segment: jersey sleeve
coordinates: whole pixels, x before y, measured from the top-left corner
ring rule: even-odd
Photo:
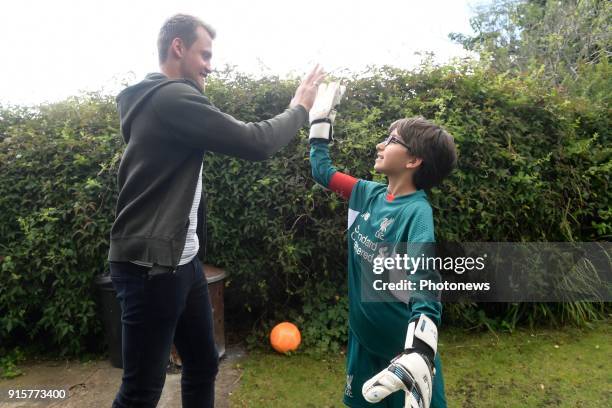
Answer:
[[[324,142],[313,140],[311,143],[310,157],[312,174],[316,182],[340,195],[344,198],[349,200],[354,187],[359,180],[347,174],[340,172],[332,165],[329,153],[329,145]]]
[[[428,203],[424,202],[420,205],[417,205],[409,218],[408,231],[408,254],[415,257],[422,256],[435,256],[434,245],[435,241],[432,209]],[[439,292],[429,292],[425,293],[421,293],[416,296],[414,300],[410,302],[411,311],[409,321],[417,320],[421,314],[424,314],[434,321],[438,327],[441,321],[442,305],[439,300]],[[438,271],[421,267],[411,277],[418,281],[423,280],[431,280],[435,282],[439,282],[440,278]]]

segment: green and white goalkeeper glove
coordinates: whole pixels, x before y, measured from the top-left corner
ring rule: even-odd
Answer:
[[[317,93],[313,106],[309,113],[310,127],[309,142],[315,139],[323,140],[328,142],[333,140],[333,124],[336,114],[335,106],[339,104],[342,97],[347,87],[341,85],[337,82],[332,82],[327,84],[320,84]]]
[[[405,408],[429,408],[431,403],[433,379],[435,372],[433,364],[437,348],[437,328],[433,321],[421,313],[419,320],[409,323],[405,345],[405,351],[393,359],[388,367],[363,384],[362,391],[363,396],[369,403],[377,403],[389,395],[399,390],[406,392],[405,403]]]

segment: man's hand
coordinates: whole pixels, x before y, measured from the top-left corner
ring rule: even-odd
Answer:
[[[337,82],[330,82],[332,83],[320,85],[312,108],[309,113],[310,126],[309,141],[316,139],[329,142],[333,139],[333,124],[336,114],[334,107],[339,104],[342,97],[347,88]]]
[[[372,404],[380,401],[392,393],[402,389],[405,393],[405,408],[429,408],[432,396],[433,377],[435,373],[433,362],[437,347],[437,328],[432,320],[421,314],[419,320],[411,322],[408,327],[405,350],[402,354],[393,359],[388,367],[363,384],[362,393],[365,399]]]
[[[325,77],[325,74],[322,68],[317,64],[310,73],[305,76],[297,89],[295,94],[290,103],[290,107],[294,107],[301,104],[307,111],[310,111],[313,105],[317,93],[317,89],[319,85]]]

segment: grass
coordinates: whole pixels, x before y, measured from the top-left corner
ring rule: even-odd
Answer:
[[[447,399],[450,407],[589,407],[612,407],[612,321],[594,324],[591,329],[570,327],[561,329],[519,330],[512,333],[466,333],[458,330],[442,331],[439,345],[446,384]],[[232,407],[342,407],[342,394],[345,381],[344,355],[329,355],[319,358],[302,353],[287,356],[261,351],[254,351],[239,364],[243,372],[239,388],[232,395]]]

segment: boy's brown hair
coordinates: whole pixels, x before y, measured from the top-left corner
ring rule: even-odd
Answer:
[[[453,137],[439,126],[432,123],[420,116],[410,118],[400,119],[391,124],[389,132],[396,130],[399,135],[409,148],[410,154],[414,156],[422,159],[422,163],[417,169],[413,177],[413,181],[417,189],[429,189],[441,183],[443,179],[451,173],[457,162],[457,154]]]

